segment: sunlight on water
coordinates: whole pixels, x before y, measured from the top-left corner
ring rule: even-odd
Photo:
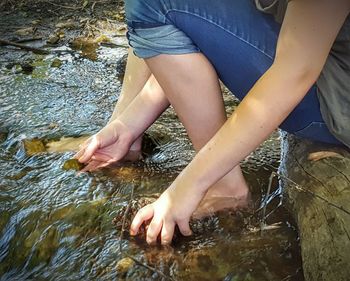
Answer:
[[[47,152],[47,143],[65,137],[93,134],[106,123],[116,101],[121,85],[116,77],[121,75],[119,66],[125,55],[125,50],[109,51],[102,48],[97,50],[97,60],[93,61],[74,55],[63,55],[59,57],[62,63],[60,67],[51,67],[55,57],[6,52],[2,50],[0,68],[0,169],[1,173],[0,192],[0,280],[112,280],[120,276],[129,280],[162,279],[159,275],[140,265],[129,262],[123,272],[120,261],[126,253],[178,280],[231,280],[301,280],[302,276],[299,271],[301,264],[297,235],[290,217],[284,208],[280,207],[266,220],[270,227],[261,235],[259,227],[261,213],[248,212],[235,214],[226,212],[191,224],[195,234],[192,238],[178,237],[171,248],[149,247],[140,239],[125,237],[120,241],[120,231],[112,222],[113,218],[123,217],[132,187],[135,187],[135,199],[151,197],[165,189],[193,156],[193,151],[183,128],[176,118],[172,110],[168,110],[148,132],[155,145],[142,162],[114,167],[90,174],[77,175],[75,170],[66,170],[65,162],[72,157],[73,152]],[[243,163],[245,174],[252,188],[255,207],[259,207],[264,199],[269,176],[279,162],[279,136],[276,132],[270,139]],[[277,188],[275,197],[267,207],[271,210],[275,209],[279,202],[280,195]],[[20,66],[25,61],[35,66],[31,73],[24,73]],[[231,107],[235,104],[232,98],[226,97],[226,104]],[[28,148],[35,138],[35,146]]]

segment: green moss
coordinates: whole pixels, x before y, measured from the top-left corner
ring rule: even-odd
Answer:
[[[65,161],[62,167],[63,170],[74,170],[78,171],[82,169],[84,166],[85,165],[81,163],[76,159],[70,159]]]
[[[62,61],[60,59],[56,58],[52,61],[51,66],[52,67],[58,68],[62,65]]]
[[[31,140],[24,140],[23,143],[26,155],[29,156],[31,156],[40,153],[45,152],[46,150],[44,143],[39,139],[33,139]]]
[[[2,211],[0,217],[0,234],[2,231],[8,223],[10,219],[11,215],[10,212],[9,212],[5,210],[6,211]]]

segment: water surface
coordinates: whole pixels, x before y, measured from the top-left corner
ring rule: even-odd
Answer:
[[[158,274],[138,264],[132,265],[123,276],[117,269],[118,262],[128,254],[164,273],[175,280],[259,280],[302,280],[300,253],[297,234],[290,216],[280,203],[280,191],[275,185],[272,196],[266,196],[269,175],[279,163],[279,136],[277,132],[243,163],[244,171],[252,190],[255,209],[268,201],[268,212],[273,211],[266,221],[267,225],[275,225],[262,233],[259,228],[262,212],[222,213],[196,223],[193,238],[178,238],[172,247],[149,247],[144,243],[124,236],[120,242],[120,233],[111,222],[128,205],[131,189],[135,189],[135,198],[147,197],[162,192],[190,160],[194,153],[183,128],[172,110],[168,110],[147,132],[157,143],[157,147],[143,161],[78,176],[75,171],[63,169],[64,163],[73,156],[72,152],[58,153],[39,152],[29,156],[24,145],[25,140],[39,139],[44,143],[66,136],[78,136],[94,133],[106,123],[118,98],[121,85],[117,77],[122,75],[120,66],[126,53],[125,49],[113,49],[101,47],[97,50],[95,62],[76,53],[43,56],[24,52],[14,52],[0,49],[0,215],[0,280],[112,280],[118,278],[129,280],[162,279]],[[229,112],[236,103],[229,95],[224,98]],[[58,58],[62,63],[60,67],[52,67],[52,62]]]

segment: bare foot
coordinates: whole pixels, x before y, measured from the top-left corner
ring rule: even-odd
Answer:
[[[196,210],[193,214],[192,217],[196,219],[202,218],[213,214],[219,211],[228,209],[232,210],[244,208],[248,207],[250,200],[250,195],[249,188],[239,168],[238,168],[236,173],[234,174],[232,178],[225,181],[221,181],[209,189],[207,193]]]
[[[207,196],[202,200],[199,206],[193,214],[192,216],[194,219],[198,219],[212,215],[219,211],[226,210],[236,210],[244,208],[247,208],[249,205],[250,194],[248,193],[246,196],[242,197],[226,197],[222,196],[222,197],[217,196],[208,198]]]

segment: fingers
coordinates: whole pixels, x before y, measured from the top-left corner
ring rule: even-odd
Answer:
[[[111,160],[115,160],[114,159],[110,157],[112,156],[107,155],[97,152],[90,158],[93,160],[99,161],[102,162],[106,162],[111,163]]]
[[[92,138],[90,137],[81,144],[79,146],[79,151],[72,157],[78,159],[84,154],[86,148],[90,142]]]
[[[135,217],[132,222],[130,229],[130,235],[135,236],[133,235],[137,235],[138,232],[140,227],[144,221],[146,221],[152,218],[154,213],[153,205],[151,204],[140,209],[137,213]]]
[[[83,150],[84,150],[82,154],[78,159],[79,162],[84,163],[88,162],[91,158],[95,151],[99,148],[100,144],[98,139],[95,134],[95,136],[93,136],[91,140],[88,144]],[[78,153],[79,155],[79,152]]]
[[[173,237],[175,225],[173,222],[165,221],[164,221],[161,233],[161,244],[163,245],[167,245],[171,243]]]
[[[192,232],[189,225],[189,221],[187,220],[181,220],[183,221],[178,221],[177,224],[181,233],[183,234],[181,235],[188,236],[192,235]]]
[[[98,161],[92,160],[94,161],[90,161],[84,168],[79,171],[79,173],[81,173],[91,171],[97,170],[97,169],[105,166],[103,166],[104,164],[108,165],[108,163]]]
[[[146,241],[147,243],[151,245],[156,243],[157,242],[157,238],[161,230],[163,225],[163,221],[161,217],[158,217],[154,216],[147,230]]]

